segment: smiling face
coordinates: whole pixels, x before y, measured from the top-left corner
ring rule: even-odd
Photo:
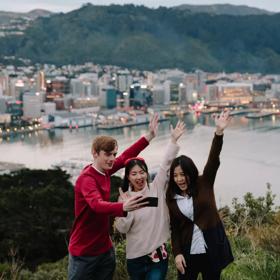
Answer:
[[[115,161],[118,149],[117,145],[115,148],[115,149],[109,152],[102,150],[98,152],[98,153],[94,151],[93,154],[94,162],[95,166],[99,171],[104,172],[109,170],[112,169],[113,165]]]
[[[135,166],[131,168],[128,175],[128,179],[133,191],[137,192],[143,190],[147,183],[147,180],[148,176],[147,172],[138,165],[135,165]]]
[[[182,192],[183,196],[185,194],[187,194],[188,185],[188,181],[180,165],[178,165],[174,170],[174,181]]]

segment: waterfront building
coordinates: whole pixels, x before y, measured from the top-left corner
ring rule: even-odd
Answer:
[[[76,128],[88,126],[92,126],[94,121],[92,116],[83,114],[79,114],[71,112],[61,111],[62,112],[57,112],[54,116],[53,114],[54,120],[54,127],[57,128]]]
[[[42,105],[42,113],[46,115],[48,115],[55,114],[56,110],[56,104],[53,102],[44,102]]]
[[[280,99],[280,81],[277,83],[273,83],[271,86],[271,92],[273,97],[279,99]]]
[[[148,89],[146,85],[140,85],[139,83],[135,83],[130,86],[129,95],[129,106],[132,106],[133,108],[148,107],[152,105],[152,94],[150,90]]]
[[[7,112],[8,105],[8,101],[14,100],[13,99],[13,98],[9,96],[0,96],[0,114],[3,114]]]
[[[70,94],[70,80],[67,78],[63,76],[57,76],[51,80],[47,80],[46,82],[47,100],[51,100],[55,98],[57,95],[61,95],[62,96]]]
[[[72,99],[72,106],[71,111],[73,111],[73,109],[89,108],[94,107],[98,107],[100,102],[98,97],[82,97],[78,98]]]
[[[117,91],[113,86],[107,85],[108,86],[104,86],[99,90],[101,90],[99,98],[99,103],[102,108],[111,109],[116,108],[117,104]]]
[[[11,119],[13,123],[20,123],[21,121],[21,117],[23,116],[23,112],[22,101],[11,99],[9,100],[8,100],[6,104],[7,104],[7,108],[6,112],[9,114],[11,114]]]
[[[253,84],[251,83],[239,83],[235,82],[231,83],[222,81],[220,81],[216,83],[211,85],[207,85],[207,93],[208,101],[211,103],[224,104],[224,105],[229,104],[247,104],[251,102],[252,102],[253,98],[252,94],[253,92]]]
[[[11,114],[1,114],[0,112],[0,125],[4,125],[12,123],[11,122]]]
[[[171,91],[170,86],[171,88],[171,83],[169,80],[165,80],[167,81],[161,82],[159,81],[153,85],[152,90],[151,88],[152,92],[153,104],[156,105],[169,105],[170,103],[171,95]]]
[[[25,92],[23,96],[23,114],[24,118],[29,118],[34,119],[32,118],[37,118],[41,117],[42,113],[42,107],[44,99],[44,94],[41,92]]]
[[[83,79],[79,78],[77,79],[71,79],[70,84],[70,92],[72,97],[75,98],[96,97],[99,95],[98,86],[98,80]]]

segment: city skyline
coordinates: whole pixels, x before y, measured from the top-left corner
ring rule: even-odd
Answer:
[[[272,0],[263,1],[261,0],[203,0],[196,1],[194,0],[163,0],[157,1],[157,5],[153,0],[97,0],[90,1],[70,0],[67,1],[63,0],[29,0],[28,3],[22,3],[22,0],[15,0],[11,2],[7,1],[0,3],[0,11],[23,12],[27,12],[34,9],[45,9],[54,12],[66,12],[77,9],[86,3],[91,3],[95,5],[126,4],[144,5],[149,7],[156,8],[160,6],[164,6],[169,7],[175,6],[183,4],[202,5],[221,4],[244,5],[257,8],[263,9],[274,12],[280,12],[280,2]]]

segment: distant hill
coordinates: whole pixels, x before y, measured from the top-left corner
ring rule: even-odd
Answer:
[[[225,4],[203,5],[195,5],[183,4],[172,8],[185,11],[188,11],[192,13],[207,13],[215,15],[232,15],[237,16],[256,15],[269,15],[274,13],[272,12],[257,8],[251,7],[244,5],[235,5]]]
[[[53,13],[52,12],[45,10],[39,9],[35,9],[37,10],[33,10],[27,13],[8,12],[4,11],[0,11],[0,24],[9,24],[11,21],[12,20],[23,18],[25,18],[33,20],[39,17],[44,17],[49,16]]]
[[[79,9],[66,13],[54,14],[48,17],[37,18],[24,32],[23,36],[8,36],[0,39],[0,62],[5,63],[5,57],[27,58],[33,62],[61,64],[79,64],[89,61],[96,63],[117,65],[126,67],[151,70],[163,68],[178,68],[188,71],[197,68],[207,71],[228,71],[275,73],[280,73],[280,14],[239,16],[203,14],[194,14],[178,9],[161,7],[157,9],[150,9],[144,6],[124,5],[96,6],[87,4]]]
[[[26,14],[26,15],[34,19],[38,18],[39,17],[47,17],[51,15],[52,13],[53,15],[53,13],[47,10],[41,9],[35,9],[27,13]]]

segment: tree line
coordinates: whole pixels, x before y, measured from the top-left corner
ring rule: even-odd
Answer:
[[[101,64],[109,64],[141,69],[152,70],[163,68],[178,68],[187,71],[197,68],[207,71],[228,71],[274,73],[279,73],[280,63],[280,14],[236,16],[226,15],[213,15],[205,13],[193,14],[188,11],[162,7],[151,9],[143,6],[125,5],[95,6],[88,4],[77,10],[67,13],[55,14],[46,18],[39,18],[28,28],[23,36],[15,36],[2,38],[0,42],[0,59],[6,56],[13,56],[30,59],[34,63],[53,63],[57,65],[68,64],[79,64],[90,61]]]

